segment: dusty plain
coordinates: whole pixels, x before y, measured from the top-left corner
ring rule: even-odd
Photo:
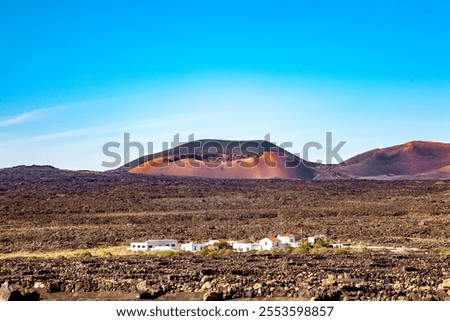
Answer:
[[[238,180],[151,176],[134,174],[61,171],[50,167],[19,167],[0,170],[0,283],[7,282],[24,291],[37,290],[43,299],[55,300],[136,299],[202,299],[204,295],[224,299],[261,299],[265,298],[363,300],[450,300],[450,181],[395,181],[351,180],[317,181],[264,179],[260,180]],[[130,255],[124,248],[132,241],[163,238],[175,238],[181,241],[217,239],[255,240],[282,232],[291,232],[301,239],[315,234],[331,241],[365,245],[418,247],[421,251],[397,253],[385,251],[339,251],[328,249],[305,254],[267,253],[199,255],[187,253],[163,257],[156,255]]]

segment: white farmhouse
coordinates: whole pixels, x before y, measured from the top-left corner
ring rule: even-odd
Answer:
[[[260,240],[260,248],[261,250],[265,250],[280,249],[280,250],[284,249],[284,247],[279,239],[275,237],[268,237]]]
[[[236,252],[243,252],[258,251],[261,249],[261,245],[258,243],[252,243],[238,242],[234,242],[233,244],[232,242],[233,250]]]
[[[180,249],[177,246],[178,241],[173,239],[164,239],[162,240],[148,240],[144,242],[135,242],[131,243],[129,248],[127,249],[134,251],[149,251],[170,250],[176,250]]]
[[[239,252],[248,252],[252,250],[252,243],[238,242],[234,242],[232,245],[234,251]]]
[[[295,237],[293,234],[287,233],[285,234],[278,234],[277,237],[281,242],[281,244],[292,244],[296,242]]]
[[[195,252],[200,251],[208,244],[202,243],[198,243],[190,242],[181,245],[181,250],[192,252]]]

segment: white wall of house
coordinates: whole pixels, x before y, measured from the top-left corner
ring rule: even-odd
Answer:
[[[210,246],[208,245],[213,245],[218,242],[220,241],[218,240],[210,240],[206,242],[205,245]]]
[[[233,248],[234,251],[239,252],[248,252],[252,250],[253,248],[252,249],[253,244],[252,243],[248,243],[236,242],[232,244]]]
[[[129,248],[127,249],[134,251],[151,251],[156,249],[161,250],[161,248],[173,249],[174,251],[177,247],[177,245],[178,241],[173,239],[165,239],[161,240],[148,240],[144,242],[133,242],[131,243]]]
[[[312,247],[316,242],[316,238],[314,237],[308,237],[308,242]]]
[[[282,249],[284,248],[281,243],[281,241],[276,238],[275,238],[269,237],[271,238],[265,238],[261,239],[259,243],[261,248],[261,250],[267,250],[278,249]]]
[[[164,251],[169,250],[176,251],[180,250],[180,246],[176,245],[177,246],[155,246],[152,248],[150,249],[153,251]]]
[[[260,251],[261,249],[261,245],[258,243],[252,243],[252,245],[251,249],[254,251]]]
[[[148,250],[151,250],[156,247],[176,247],[178,242],[177,240],[173,239],[163,239],[161,240],[148,240],[146,241],[147,243]]]
[[[205,243],[198,243],[190,242],[181,245],[181,250],[193,252],[201,251],[207,244]]]
[[[290,234],[280,234],[278,235],[277,236],[277,240],[278,238],[281,242],[281,244],[291,244],[296,242],[295,237],[294,235]]]
[[[132,242],[130,245],[130,247],[128,249],[132,251],[147,251],[148,247],[146,242]]]

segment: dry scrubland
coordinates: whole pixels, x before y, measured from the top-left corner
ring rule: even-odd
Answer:
[[[125,245],[134,240],[144,240],[150,238],[175,238],[181,240],[212,239],[258,239],[268,235],[288,231],[298,235],[323,235],[334,240],[357,242],[379,245],[417,246],[423,248],[450,247],[450,181],[371,181],[349,180],[315,182],[292,180],[232,180],[189,178],[154,177],[142,175],[66,172],[48,168],[0,170],[0,225],[2,229],[0,244],[3,253],[23,251],[52,251],[60,249],[78,249]]]
[[[372,299],[450,299],[444,280],[449,279],[450,217],[450,181],[371,181],[353,180],[310,182],[294,180],[233,180],[161,177],[141,175],[60,171],[47,167],[0,169],[0,243],[2,255],[0,281],[7,280],[25,289],[30,289],[36,281],[43,282],[42,292],[57,290],[67,294],[115,291],[114,299],[129,298],[134,293],[147,293],[149,298],[164,297],[180,292],[222,292],[226,299],[282,296],[299,298]],[[131,241],[153,238],[176,238],[180,240],[210,239],[255,239],[289,230],[298,236],[320,235],[333,240],[375,245],[415,246],[426,250],[421,253],[340,253],[332,252],[301,255],[281,254],[199,256],[187,254],[164,257],[156,256],[123,256],[123,247]],[[23,254],[29,258],[15,258]],[[145,285],[136,286],[145,279]]]

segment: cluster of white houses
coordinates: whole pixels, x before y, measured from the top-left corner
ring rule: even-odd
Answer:
[[[284,234],[278,234],[277,237],[266,237],[255,243],[251,243],[238,241],[225,241],[232,246],[233,250],[237,252],[243,252],[267,250],[271,250],[276,249],[283,250],[287,247],[297,247],[300,245],[296,240],[295,236],[289,233]],[[192,252],[200,251],[204,248],[213,245],[220,241],[216,240],[210,240],[204,243],[198,243],[192,242],[179,244],[178,241],[174,239],[163,239],[161,240],[148,240],[144,242],[133,242],[128,249],[132,251],[145,251],[180,250]],[[315,241],[315,237],[309,237],[308,242],[314,246]]]

